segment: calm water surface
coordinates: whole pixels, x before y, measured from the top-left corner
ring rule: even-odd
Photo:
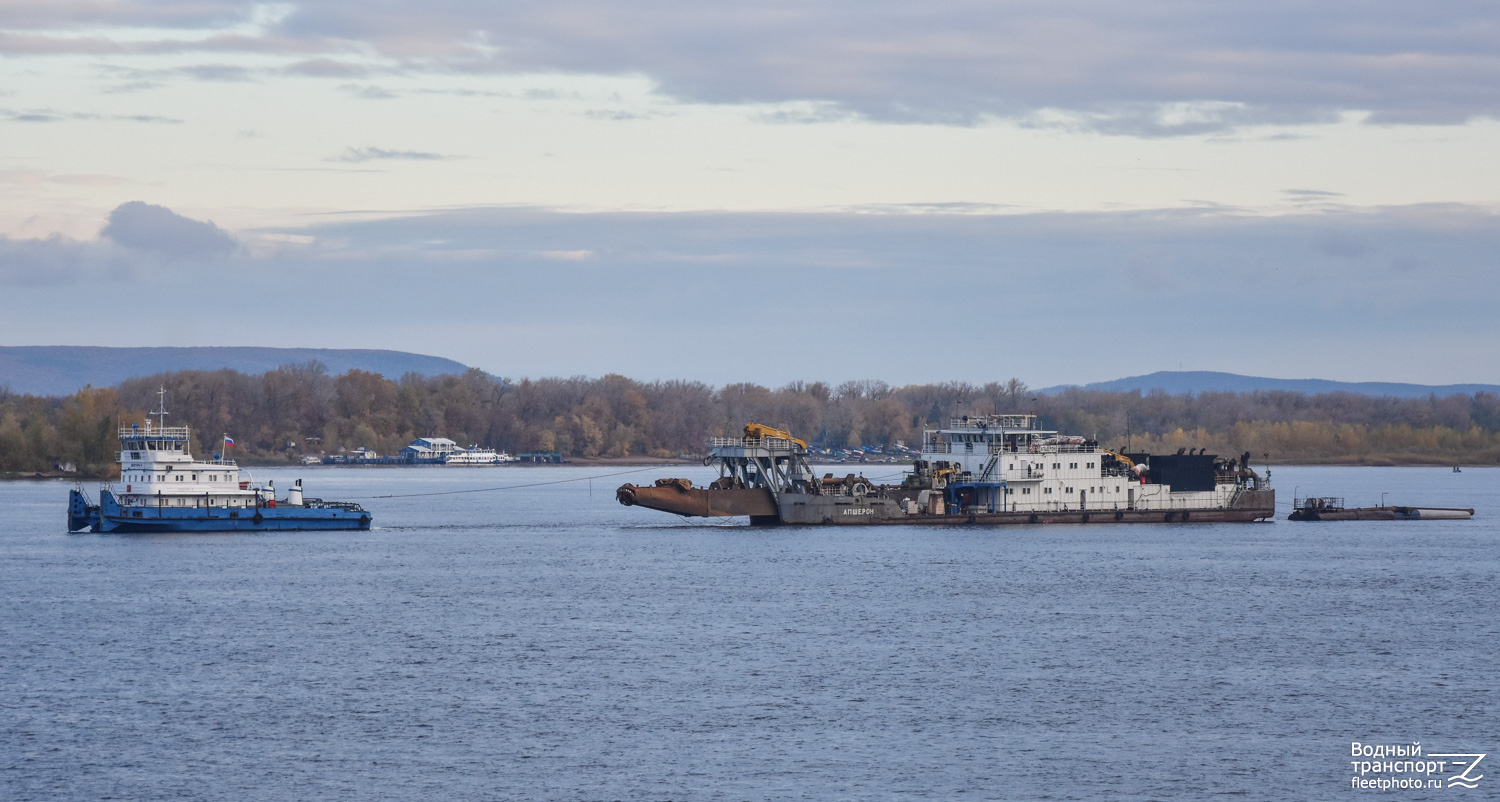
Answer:
[[[1500,470],[1275,468],[1283,519],[1294,490],[1350,500],[1478,508],[1470,522],[1114,526],[798,528],[709,526],[615,503],[612,489],[624,480],[710,475],[694,467],[469,495],[370,498],[575,479],[609,468],[261,470],[279,483],[302,475],[313,497],[365,500],[377,523],[372,532],[132,536],[64,534],[66,483],[0,483],[0,798],[12,800],[163,799],[248,800],[583,799],[994,799],[1325,798],[1355,794],[1409,799],[1500,795],[1500,758],[1475,792],[1351,791],[1350,742],[1422,744],[1426,752],[1500,752],[1496,666],[1500,632]]]

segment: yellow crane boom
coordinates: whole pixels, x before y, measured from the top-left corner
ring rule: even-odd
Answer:
[[[807,443],[794,437],[788,432],[771,427],[756,423],[749,423],[744,428],[744,435],[746,439],[759,439],[765,437],[774,437],[786,439],[806,451]]]

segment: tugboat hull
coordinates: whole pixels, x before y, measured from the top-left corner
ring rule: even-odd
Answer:
[[[121,506],[109,490],[101,490],[100,505],[90,505],[82,493],[75,489],[70,494],[68,528],[70,532],[123,533],[313,530],[368,530],[372,520],[368,512],[343,506],[283,506],[254,509],[192,508],[126,508]]]

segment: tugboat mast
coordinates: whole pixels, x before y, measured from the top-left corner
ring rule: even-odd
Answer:
[[[147,418],[147,429],[149,433],[150,416],[154,415],[158,416],[158,429],[165,429],[165,416],[168,414],[165,409],[164,402],[165,390],[163,385],[159,385],[159,389],[158,393],[159,399],[158,410],[148,413]]]

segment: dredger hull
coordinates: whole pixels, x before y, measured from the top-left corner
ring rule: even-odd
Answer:
[[[710,489],[686,488],[676,485],[639,487],[628,484],[618,488],[617,499],[627,506],[640,506],[685,516],[708,517],[748,516],[752,524],[823,525],[923,524],[930,525],[960,524],[999,525],[1109,523],[1198,523],[1253,522],[1274,516],[1274,490],[1244,490],[1232,505],[1218,508],[1186,509],[1118,509],[1114,508],[1003,512],[972,511],[934,514],[905,512],[902,507],[908,495],[915,496],[915,491],[894,487],[879,488],[882,494],[862,497],[783,494],[780,507],[768,489]]]
[[[1274,490],[1243,490],[1233,504],[1224,507],[1189,509],[1135,509],[1107,507],[1092,509],[1061,509],[1037,511],[988,511],[981,508],[953,513],[906,513],[902,508],[907,499],[916,497],[916,490],[885,486],[879,496],[866,497],[783,495],[778,522],[791,525],[866,525],[889,524],[942,525],[992,525],[1142,523],[1204,523],[1251,522],[1273,518],[1275,511]]]

